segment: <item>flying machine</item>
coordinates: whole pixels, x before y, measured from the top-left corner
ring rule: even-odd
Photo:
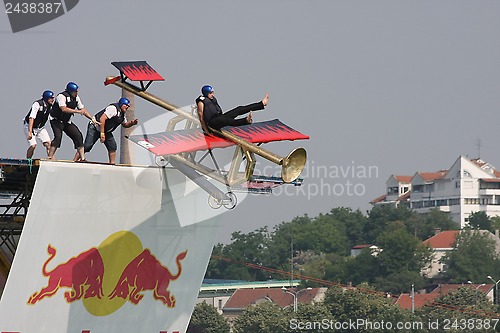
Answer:
[[[170,164],[199,186],[209,194],[208,203],[214,209],[222,207],[233,209],[237,203],[236,191],[245,191],[251,193],[270,193],[274,187],[284,184],[301,185],[303,181],[299,177],[305,166],[307,158],[306,149],[297,147],[285,157],[280,156],[261,147],[265,143],[284,140],[304,140],[310,137],[301,133],[286,125],[277,119],[236,127],[225,127],[220,130],[209,128],[213,134],[205,135],[201,128],[194,104],[188,110],[176,106],[146,91],[153,82],[166,80],[145,61],[111,62],[119,71],[119,76],[108,76],[104,82],[105,86],[114,85],[162,108],[172,112],[177,115],[170,120],[163,132],[127,136],[128,139],[155,155],[155,161],[158,166],[165,167]],[[256,154],[281,167],[281,175],[269,177],[255,174]],[[224,148],[235,146],[233,155],[228,168],[221,167],[213,151],[216,148]],[[207,179],[209,178],[226,186],[227,192],[221,190]],[[211,167],[206,161],[211,159]]]

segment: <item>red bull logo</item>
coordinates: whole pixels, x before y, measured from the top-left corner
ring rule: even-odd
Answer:
[[[65,300],[70,303],[78,300],[82,300],[87,310],[97,316],[103,316],[111,314],[128,301],[136,306],[144,297],[146,292],[151,292],[154,299],[159,301],[169,308],[175,307],[176,299],[169,289],[170,283],[179,279],[182,273],[182,261],[187,257],[187,250],[177,254],[175,261],[176,268],[174,272],[162,264],[158,258],[148,249],[143,249],[138,237],[130,232],[124,231],[113,234],[100,245],[83,252],[50,270],[47,266],[56,258],[57,250],[49,244],[47,250],[49,257],[42,266],[42,275],[48,279],[46,286],[35,292],[29,298],[27,303],[33,305],[48,297],[55,296],[60,289],[67,289],[64,293]]]
[[[178,254],[176,258],[177,272],[175,275],[170,272],[168,268],[162,265],[154,255],[146,248],[142,253],[129,263],[121,275],[112,293],[109,295],[110,299],[118,297],[128,300],[134,304],[138,304],[144,296],[141,292],[148,290],[152,290],[154,299],[159,300],[168,307],[175,307],[175,297],[171,295],[168,289],[170,282],[178,279],[182,272],[181,261],[187,256],[187,251]]]
[[[42,267],[42,274],[49,279],[47,286],[36,292],[29,298],[28,304],[34,304],[46,297],[54,295],[62,287],[70,288],[70,291],[65,291],[64,296],[67,302],[72,302],[83,298],[96,297],[100,299],[103,295],[102,285],[102,281],[104,274],[104,265],[100,254],[97,248],[93,248],[77,256],[72,258],[65,263],[59,265],[51,271],[47,271],[48,264],[53,260],[56,255],[56,250],[50,244],[47,249],[49,257]]]

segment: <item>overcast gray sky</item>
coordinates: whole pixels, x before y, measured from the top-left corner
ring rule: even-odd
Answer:
[[[225,215],[219,240],[228,241],[232,231],[241,230],[247,232],[265,225],[274,225],[306,213],[313,216],[339,206],[368,211],[370,200],[384,193],[386,180],[392,174],[412,174],[416,171],[433,171],[450,167],[460,154],[478,157],[477,140],[481,139],[481,158],[499,167],[500,47],[500,1],[384,1],[228,1],[190,1],[82,0],[72,11],[50,22],[24,32],[12,34],[5,12],[0,14],[0,48],[2,119],[0,126],[0,157],[23,158],[27,149],[21,122],[31,104],[46,89],[61,92],[69,80],[79,83],[82,101],[91,113],[95,113],[120,96],[119,88],[102,86],[105,76],[117,74],[110,61],[145,60],[167,79],[150,87],[151,92],[179,106],[192,104],[202,84],[213,84],[220,103],[224,109],[258,100],[268,91],[272,97],[266,111],[254,114],[255,121],[278,118],[290,126],[311,136],[308,142],[274,143],[267,146],[274,152],[286,155],[293,147],[304,146],[310,156],[303,190],[291,188],[272,196],[251,196]],[[136,99],[136,115],[140,121],[151,119],[163,110]],[[56,156],[61,159],[71,159],[74,153],[69,137],[63,137],[63,146]],[[98,145],[88,156],[89,160],[106,161],[105,147]],[[85,119],[79,117],[75,120],[81,131],[85,131]],[[39,145],[34,157],[45,156]]]

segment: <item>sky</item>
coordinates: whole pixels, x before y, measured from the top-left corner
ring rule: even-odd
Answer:
[[[6,13],[0,13],[0,51],[2,118],[0,125],[0,158],[23,158],[27,147],[21,120],[46,88],[60,93],[70,80],[79,84],[81,100],[93,115],[120,97],[120,89],[102,85],[106,76],[118,74],[111,61],[145,60],[164,77],[166,81],[153,84],[148,91],[176,105],[183,106],[194,103],[202,85],[211,84],[223,109],[260,100],[267,91],[271,97],[267,110],[253,114],[255,122],[279,118],[282,122],[310,136],[310,141],[269,143],[265,148],[284,156],[294,148],[302,146],[308,151],[303,187],[280,187],[273,195],[249,196],[233,210],[225,213],[219,241],[228,242],[234,231],[250,232],[264,226],[270,227],[305,214],[313,217],[337,207],[347,207],[364,212],[370,209],[369,201],[385,193],[385,181],[393,174],[412,175],[418,171],[434,171],[449,168],[460,155],[483,159],[500,168],[499,142],[500,70],[500,1],[425,0],[391,1],[284,0],[268,1],[183,1],[87,0],[53,21],[22,32],[12,33]],[[136,98],[136,116],[142,123],[165,111]],[[57,158],[70,160],[75,153],[68,137],[64,137]],[[87,157],[94,161],[107,161],[105,146],[98,144]],[[86,119],[77,116],[75,122],[85,135]],[[257,171],[276,170],[259,160]],[[40,144],[34,158],[45,157]]]

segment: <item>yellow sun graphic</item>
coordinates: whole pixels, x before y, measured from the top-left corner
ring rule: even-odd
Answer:
[[[121,274],[129,263],[141,253],[143,249],[142,244],[137,236],[131,232],[127,231],[120,231],[111,235],[100,244],[97,248],[102,258],[104,266],[103,286],[103,295],[100,299],[96,297],[84,298],[83,303],[87,311],[91,314],[97,316],[106,316],[112,314],[125,304],[126,300],[119,297],[109,299],[108,295],[113,291],[119,279]]]

